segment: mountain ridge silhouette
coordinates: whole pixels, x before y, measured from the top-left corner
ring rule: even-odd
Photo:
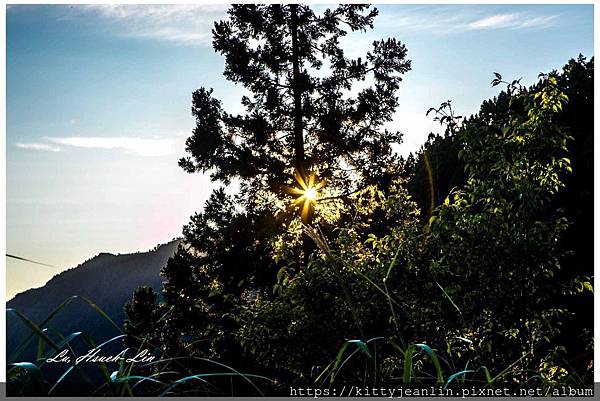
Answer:
[[[7,309],[15,309],[37,324],[41,323],[64,301],[75,295],[89,299],[108,315],[120,327],[126,317],[122,306],[132,297],[134,290],[140,286],[150,286],[160,293],[162,287],[161,268],[175,252],[181,240],[176,239],[167,243],[158,245],[150,251],[116,255],[108,252],[102,252],[75,267],[63,271],[55,275],[43,286],[27,290],[16,295],[5,304]],[[101,343],[119,334],[118,330],[83,301],[75,299],[68,304],[49,322],[42,329],[48,328],[46,334],[55,340],[60,337],[57,332],[65,336],[78,331],[87,333],[93,337],[96,343]],[[13,314],[7,312],[7,334],[6,339],[7,355],[9,358],[31,331],[22,321]],[[18,357],[19,360],[30,360],[35,357],[38,340],[37,336]]]

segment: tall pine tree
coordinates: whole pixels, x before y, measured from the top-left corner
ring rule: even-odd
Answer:
[[[212,97],[212,90],[202,88],[194,93],[192,111],[197,121],[195,130],[186,143],[189,156],[180,160],[180,165],[188,172],[211,172],[212,179],[227,182],[234,178],[240,179],[243,193],[254,195],[263,191],[281,200],[290,197],[289,188],[298,186],[297,180],[309,184],[312,175],[315,182],[324,182],[330,191],[342,195],[356,189],[357,185],[375,181],[385,175],[388,167],[397,161],[390,145],[400,142],[400,133],[381,129],[391,118],[398,104],[396,94],[402,74],[410,69],[405,47],[395,39],[376,41],[365,57],[347,58],[339,40],[351,31],[363,31],[372,27],[377,11],[362,5],[346,5],[318,14],[304,5],[234,5],[229,12],[229,20],[216,23],[213,32],[215,50],[225,57],[225,78],[248,89],[252,95],[243,97],[242,102],[247,112],[242,115],[232,115],[223,110],[220,101]],[[306,224],[311,222],[309,213],[304,216]]]
[[[163,348],[171,353],[184,348],[186,353],[216,356],[234,365],[240,354],[234,335],[237,312],[243,305],[255,301],[258,293],[270,294],[276,279],[276,271],[283,265],[305,265],[311,248],[306,238],[276,257],[273,248],[278,236],[291,229],[290,222],[310,224],[319,217],[318,205],[347,201],[349,195],[369,185],[387,186],[397,175],[400,162],[391,145],[401,142],[401,134],[384,129],[398,105],[396,94],[403,74],[410,69],[406,47],[395,39],[375,41],[363,57],[349,58],[340,44],[342,38],[353,31],[363,32],[372,27],[378,12],[365,5],[344,5],[318,13],[306,5],[233,5],[229,11],[229,19],[215,23],[213,31],[213,48],[225,57],[225,78],[248,89],[251,95],[241,98],[246,113],[238,115],[227,113],[211,89],[201,88],[193,93],[192,113],[197,125],[186,142],[187,155],[178,162],[186,172],[209,172],[212,180],[226,185],[235,180],[240,184],[239,194],[233,198],[219,188],[211,196],[202,212],[195,215],[184,229],[184,243],[163,269],[165,280],[161,312],[152,314],[163,318],[153,326],[160,333],[153,338],[164,338]]]

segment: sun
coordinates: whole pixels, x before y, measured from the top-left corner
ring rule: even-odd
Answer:
[[[315,174],[310,174],[307,180],[303,179],[300,174],[296,174],[296,179],[300,187],[292,188],[291,192],[299,196],[295,199],[294,203],[298,205],[302,204],[302,217],[304,221],[307,218],[312,208],[316,204],[319,198],[319,190],[325,185],[325,181],[316,182]]]
[[[304,191],[304,195],[308,200],[312,201],[316,201],[318,194],[315,188],[308,188],[308,189]]]

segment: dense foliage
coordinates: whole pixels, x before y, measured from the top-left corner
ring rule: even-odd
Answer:
[[[164,268],[165,285],[161,296],[141,288],[128,306],[127,331],[161,349],[165,356],[190,358],[176,368],[191,376],[218,363],[270,378],[259,385],[276,394],[291,385],[437,383],[491,386],[499,382],[514,386],[568,383],[586,384],[591,382],[591,231],[575,204],[583,202],[592,213],[591,168],[593,61],[571,60],[563,71],[546,74],[530,89],[496,75],[493,85],[507,85],[496,99],[484,102],[479,113],[466,119],[454,115],[449,102],[431,111],[446,129],[443,135],[432,135],[420,152],[403,162],[391,149],[402,137],[382,128],[395,109],[401,74],[409,69],[405,48],[395,39],[377,42],[364,59],[347,60],[338,42],[341,36],[371,27],[377,11],[350,4],[318,15],[307,7],[292,5],[239,5],[231,8],[229,20],[214,24],[214,48],[225,56],[225,76],[251,91],[242,101],[248,112],[242,116],[228,115],[207,88],[194,92],[192,112],[198,123],[187,143],[188,156],[179,163],[187,172],[209,171],[215,181],[240,180],[240,192],[232,197],[220,188],[184,229],[184,243]],[[320,191],[317,198],[297,207],[294,179]],[[207,393],[206,385],[186,382],[192,392]],[[354,86],[364,81],[373,83],[352,96]],[[229,391],[230,381],[214,383],[223,392]],[[241,380],[239,392],[255,391]]]
[[[391,234],[360,238],[361,226],[342,227],[329,247],[320,239],[322,255],[290,282],[280,298],[261,304],[248,319],[242,338],[250,343],[252,353],[281,371],[292,370],[296,378],[317,377],[313,370],[323,371],[339,381],[346,379],[350,383],[370,383],[375,379],[388,384],[400,377],[405,366],[399,348],[406,350],[406,344],[425,343],[445,355],[446,375],[459,372],[476,382],[488,383],[486,374],[501,375],[495,381],[515,385],[555,385],[559,383],[579,383],[581,373],[591,380],[591,283],[581,272],[593,272],[592,258],[585,267],[570,268],[563,240],[570,223],[558,197],[565,189],[565,179],[574,172],[568,155],[575,139],[569,126],[563,123],[568,96],[561,89],[571,85],[569,75],[586,70],[590,91],[593,63],[580,58],[569,63],[562,74],[542,75],[539,83],[528,90],[513,83],[500,97],[507,104],[503,114],[488,112],[493,102],[486,102],[478,114],[451,128],[444,140],[461,146],[454,156],[465,166],[466,180],[460,188],[454,188],[436,208],[422,231],[415,205],[405,195],[399,199],[405,211],[402,218],[396,219]],[[379,364],[366,369],[359,364],[339,375],[326,367],[346,339],[376,339],[381,343]],[[388,210],[397,210],[399,197],[385,197]],[[357,202],[356,209],[359,213],[370,209]],[[344,298],[343,286],[350,289],[350,297]],[[592,130],[573,134],[585,138]],[[588,93],[573,94],[573,98],[586,97]],[[445,152],[450,146],[444,144],[440,151]],[[453,170],[438,173],[453,175]],[[561,330],[569,322],[569,331]]]

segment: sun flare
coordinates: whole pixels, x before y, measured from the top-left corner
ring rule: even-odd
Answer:
[[[309,215],[312,206],[316,205],[319,198],[319,190],[325,185],[325,181],[316,182],[315,175],[311,173],[306,180],[299,174],[296,174],[296,180],[300,187],[295,187],[290,191],[294,194],[299,196],[293,202],[298,205],[302,204],[302,218],[305,219]]]
[[[312,201],[316,201],[318,194],[315,188],[308,188],[305,192],[304,190],[304,195],[308,200]]]

